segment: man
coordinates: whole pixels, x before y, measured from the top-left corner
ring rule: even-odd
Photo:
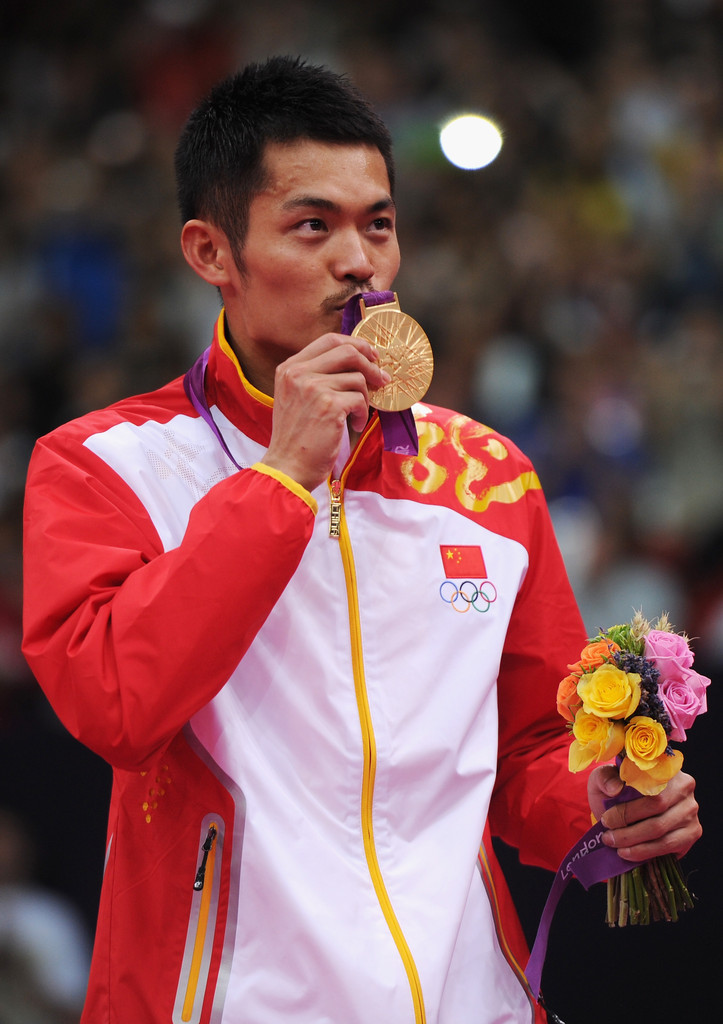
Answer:
[[[567,739],[555,709],[556,686],[585,640],[534,471],[509,441],[460,415],[421,404],[415,410],[419,455],[387,451],[378,414],[369,410],[368,395],[390,382],[371,344],[340,332],[344,309],[362,294],[389,292],[399,266],[388,130],[343,78],[294,60],[279,57],[223,82],[189,119],[176,159],[185,259],[224,299],[210,353],[185,380],[74,421],[38,442],[29,476],[26,521],[26,656],[67,727],[114,766],[107,858],[85,1022],[334,1022],[483,1022],[543,1019],[523,980],[524,944],[490,848],[491,830],[520,848],[524,860],[553,868],[590,823],[584,780],[567,772]],[[608,841],[632,862],[668,850],[683,853],[700,834],[692,780],[682,774],[660,795],[607,811]],[[612,767],[592,774],[589,801],[599,816],[604,796],[621,788]]]

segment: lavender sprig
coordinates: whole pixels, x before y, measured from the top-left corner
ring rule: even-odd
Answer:
[[[660,723],[668,736],[672,730],[672,724],[662,701],[658,695],[658,682],[660,674],[656,666],[649,660],[641,656],[625,651],[615,652],[614,661],[617,667],[627,673],[635,673],[640,676],[641,698],[634,714],[647,716]]]

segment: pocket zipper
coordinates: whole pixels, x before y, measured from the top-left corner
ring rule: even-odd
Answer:
[[[202,858],[197,871],[193,885],[195,891],[201,891],[201,896],[195,938],[185,995],[181,1016],[183,1022],[191,1021],[197,991],[206,939],[212,895],[216,855],[216,843],[218,828],[215,822],[210,822],[206,838],[202,846]]]
[[[206,839],[201,847],[203,855],[195,878],[193,888],[197,891],[204,889],[205,876],[208,863],[208,859],[217,835],[217,828],[214,822],[210,824]]]

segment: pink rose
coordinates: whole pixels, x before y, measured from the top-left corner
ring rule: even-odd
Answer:
[[[659,630],[651,630],[645,638],[644,656],[655,663],[660,673],[661,680],[673,676],[677,677],[679,668],[689,669],[693,663],[693,654],[686,639],[678,634]]]
[[[672,728],[670,739],[683,742],[686,738],[686,729],[690,728],[698,715],[707,711],[706,689],[711,680],[686,667],[681,667],[673,674],[659,682],[658,693],[671,720]]]

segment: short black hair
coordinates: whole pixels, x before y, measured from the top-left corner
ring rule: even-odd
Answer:
[[[391,133],[371,105],[345,76],[306,62],[299,57],[279,56],[249,66],[217,84],[189,117],[180,137],[175,156],[177,195],[182,222],[197,218],[209,220],[226,233],[239,265],[248,226],[250,201],[266,186],[264,154],[267,143],[290,143],[303,139],[342,144],[365,144],[377,147],[385,161],[391,192],[395,188]]]

